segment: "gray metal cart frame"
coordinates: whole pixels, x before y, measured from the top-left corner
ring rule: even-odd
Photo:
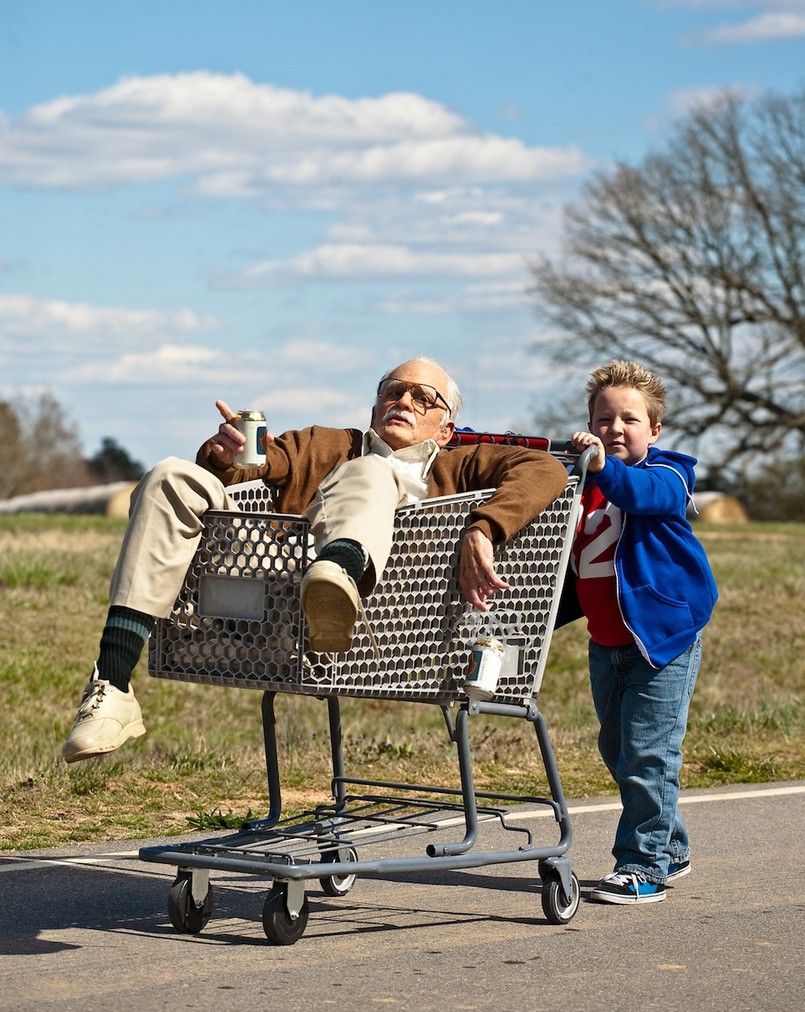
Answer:
[[[496,596],[494,611],[483,615],[461,602],[456,562],[469,511],[492,494],[491,490],[429,500],[398,511],[393,549],[384,577],[365,606],[379,653],[360,620],[351,652],[336,657],[307,651],[299,585],[311,551],[306,517],[270,513],[270,490],[260,481],[230,488],[241,512],[209,511],[197,553],[170,618],[158,622],[150,644],[149,672],[156,677],[261,690],[269,808],[266,818],[245,823],[238,831],[193,842],[140,849],[144,861],[176,865],[178,874],[168,895],[169,916],[178,931],[197,933],[207,924],[213,909],[211,869],[257,874],[274,880],[263,909],[263,925],[270,943],[291,945],[303,935],[309,915],[304,882],[317,879],[326,895],[345,896],[358,877],[477,867],[508,862],[538,861],[543,911],[550,923],[567,924],[579,908],[579,885],[567,854],[573,834],[546,723],[537,703],[577,519],[589,452],[572,459],[548,440],[529,440],[566,461],[570,473],[564,494],[496,553],[496,569],[511,589]],[[346,774],[339,702],[341,696],[427,702],[440,706],[457,759],[461,788],[388,782]],[[284,819],[274,712],[275,695],[288,692],[326,699],[332,760],[331,803]],[[534,728],[550,792],[550,798],[475,790],[469,724],[477,713],[528,721]],[[489,702],[468,698],[463,689],[471,646],[481,629],[504,641],[505,653],[497,692]],[[512,805],[547,805],[553,813],[560,837],[552,846],[536,846],[532,829],[517,820]],[[392,848],[402,836],[424,836],[424,851],[415,857],[359,857],[359,852]],[[489,821],[514,836],[511,849],[486,851],[478,846],[479,828]]]

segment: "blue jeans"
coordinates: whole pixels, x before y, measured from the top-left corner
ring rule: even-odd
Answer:
[[[678,811],[679,777],[682,760],[681,746],[686,731],[688,711],[701,660],[701,635],[690,647],[663,668],[653,669],[634,644],[612,648],[589,643],[589,664],[592,695],[600,726],[598,745],[602,758],[619,788],[623,809],[617,828],[613,852],[616,871],[642,873],[650,882],[665,883],[670,864],[689,858],[689,836]]]

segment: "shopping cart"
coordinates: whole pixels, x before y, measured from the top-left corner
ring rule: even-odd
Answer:
[[[267,816],[209,839],[140,849],[142,860],[177,866],[177,876],[167,896],[170,921],[180,932],[197,933],[207,924],[213,910],[212,870],[257,874],[273,881],[263,908],[263,928],[271,944],[292,944],[304,934],[309,914],[305,883],[316,879],[327,896],[346,896],[357,879],[536,860],[544,915],[553,924],[568,924],[578,909],[581,891],[567,854],[571,841],[570,820],[545,720],[537,703],[579,508],[589,453],[568,457],[566,445],[532,437],[462,433],[456,440],[510,442],[544,449],[566,462],[569,474],[566,492],[496,553],[496,570],[511,588],[496,595],[493,612],[481,614],[462,602],[457,581],[457,559],[469,512],[493,493],[489,490],[427,500],[398,510],[392,554],[382,580],[365,605],[374,642],[360,619],[350,653],[334,656],[307,651],[299,587],[311,550],[306,517],[270,513],[270,489],[260,481],[229,488],[241,511],[208,511],[200,544],[170,618],[158,622],[150,644],[149,672],[156,677],[261,690],[269,808]],[[339,701],[343,697],[409,701],[439,705],[456,756],[459,788],[374,780],[346,774]],[[326,700],[332,761],[331,802],[283,818],[274,705],[277,693],[301,694]],[[480,791],[475,788],[469,726],[477,714],[524,720],[533,725],[551,797]],[[488,700],[467,697],[464,687],[472,646],[481,632],[506,645],[496,693]],[[558,829],[558,842],[537,846],[532,828],[516,812],[524,806],[548,806]],[[482,848],[479,837],[489,824],[514,841],[508,849]],[[403,838],[420,836],[425,845],[412,856],[399,856]]]

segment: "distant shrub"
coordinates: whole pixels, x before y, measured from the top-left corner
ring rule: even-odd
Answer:
[[[752,519],[770,521],[805,521],[805,455],[798,458],[772,458],[747,482],[745,491],[741,496]]]

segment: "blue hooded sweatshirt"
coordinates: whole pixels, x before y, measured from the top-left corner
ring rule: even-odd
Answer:
[[[596,482],[605,498],[623,511],[623,526],[614,557],[618,602],[622,617],[643,655],[654,668],[663,667],[690,646],[698,633],[708,623],[718,595],[715,581],[703,548],[694,535],[686,517],[687,506],[693,490],[695,458],[678,452],[650,447],[646,459],[630,466],[609,455],[601,472],[588,478],[588,483]],[[558,620],[559,626],[580,617],[582,613],[575,592],[575,575],[569,570]]]

